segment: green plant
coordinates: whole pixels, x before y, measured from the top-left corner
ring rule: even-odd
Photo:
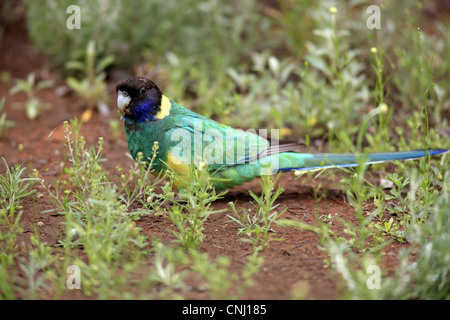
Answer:
[[[450,174],[446,173],[446,188],[440,197],[433,209],[433,216],[431,221],[418,233],[419,228],[414,231],[410,227],[409,230],[414,234],[413,239],[414,243],[421,244],[419,255],[415,265],[399,273],[410,273],[410,278],[413,286],[413,297],[421,299],[447,299],[450,291],[450,252],[448,244],[449,232],[447,227],[450,220],[450,204],[449,200]]]
[[[150,274],[150,280],[164,285],[174,289],[174,287],[183,288],[185,285],[183,279],[186,275],[186,271],[178,272],[176,270],[177,265],[181,262],[174,261],[171,257],[174,253],[167,251],[172,251],[177,249],[169,248],[165,247],[162,243],[156,243],[154,246],[155,255],[153,263],[155,268]],[[183,260],[187,259],[183,251]]]
[[[14,273],[5,265],[4,261],[0,261],[0,298],[3,300],[12,300],[15,298],[14,287],[15,273]]]
[[[121,0],[115,0],[111,2],[95,2],[84,1],[76,4],[81,9],[77,18],[81,23],[80,29],[71,29],[65,25],[71,16],[66,12],[70,5],[74,5],[73,1],[67,0],[56,1],[44,0],[39,3],[31,1],[25,3],[26,7],[26,21],[31,39],[37,48],[49,56],[49,62],[56,67],[63,68],[67,61],[81,61],[85,55],[85,49],[90,40],[95,40],[99,57],[116,56],[121,58],[116,61],[121,65],[129,67],[136,63],[136,55],[131,53],[139,51],[148,39],[149,24],[157,23],[154,19],[147,17],[152,12],[148,10],[149,5],[144,1],[135,2],[132,6]]]
[[[241,274],[230,272],[230,268],[231,260],[226,256],[220,256],[213,261],[209,255],[195,250],[190,250],[189,252],[192,259],[192,269],[205,279],[207,283],[207,289],[212,299],[236,299],[248,289],[253,283],[252,278],[259,270],[264,260],[255,252],[250,255],[247,262],[242,269]],[[242,282],[240,284],[236,284],[240,277]]]
[[[20,222],[23,212],[18,210],[21,209],[21,201],[35,193],[35,190],[29,190],[38,179],[36,177],[22,178],[25,168],[21,168],[19,164],[10,168],[3,157],[4,167],[6,168],[5,173],[0,175],[0,224],[3,228],[0,228],[0,298],[5,299],[14,299],[16,295],[15,270],[15,262],[19,252],[16,243],[16,239],[23,231],[23,227]]]
[[[374,57],[374,63],[372,63],[372,68],[376,76],[375,82],[375,86],[373,90],[373,104],[377,107],[370,111],[363,119],[364,126],[361,126],[361,129],[358,134],[357,147],[358,150],[362,150],[362,136],[365,132],[363,131],[367,130],[368,122],[372,117],[373,125],[373,129],[365,135],[371,150],[389,150],[390,146],[389,143],[389,137],[390,129],[389,125],[394,112],[393,107],[389,108],[385,101],[386,79],[384,79],[383,70],[385,68],[383,58],[384,60],[383,52],[372,46],[371,51]]]
[[[197,62],[205,60],[208,66],[204,71],[215,71],[208,73],[212,82],[224,65],[237,60],[248,52],[250,47],[261,47],[263,42],[271,43],[278,42],[277,38],[261,37],[261,32],[270,32],[270,20],[258,12],[260,4],[254,0],[237,3],[221,3],[214,0],[189,0],[181,3],[175,0],[163,1],[151,1],[139,0],[130,5],[127,1],[119,0],[97,3],[86,1],[78,3],[80,10],[81,28],[76,30],[66,29],[66,22],[69,17],[66,11],[69,6],[75,4],[69,0],[53,1],[45,0],[38,3],[31,1],[26,3],[26,21],[34,44],[49,56],[52,64],[61,67],[69,60],[80,60],[83,55],[83,49],[90,40],[95,39],[100,57],[112,55],[116,58],[115,64],[121,67],[131,68],[144,59],[150,66],[160,63],[160,58],[170,51],[179,56],[195,56]]]
[[[4,106],[5,98],[3,97],[0,102],[0,139],[1,139],[5,136],[7,129],[14,126],[15,124],[15,122],[11,120],[5,119],[7,118],[7,114],[6,112],[2,112],[2,110]]]
[[[275,210],[280,204],[275,205],[275,202],[284,190],[283,187],[279,186],[274,190],[276,184],[280,176],[280,174],[275,178],[269,175],[263,175],[261,183],[262,191],[261,196],[256,195],[253,191],[248,191],[252,197],[256,202],[254,205],[256,212],[251,216],[249,209],[243,209],[241,214],[237,211],[234,203],[230,202],[229,205],[232,209],[233,215],[227,215],[230,219],[231,222],[235,222],[241,226],[239,229],[239,234],[245,234],[250,238],[243,240],[251,243],[255,251],[263,250],[268,247],[270,241],[281,241],[284,239],[280,239],[271,237],[270,233],[274,232],[271,225],[278,220],[285,212],[287,208],[284,209],[279,212]]]
[[[27,96],[27,101],[24,103],[17,103],[13,106],[20,108],[24,108],[26,112],[27,118],[31,120],[35,120],[43,110],[46,110],[50,108],[49,104],[42,102],[36,95],[38,91],[52,86],[52,82],[47,80],[48,81],[40,81],[36,83],[35,77],[35,73],[29,73],[26,80],[18,79],[15,80],[15,85],[11,89],[9,94],[13,95],[20,92],[24,92]]]
[[[28,261],[20,264],[20,268],[24,274],[25,278],[23,284],[26,288],[26,290],[21,290],[24,295],[29,299],[33,300],[37,298],[37,293],[38,289],[48,289],[48,286],[45,284],[43,276],[37,273],[47,266],[45,262],[44,263],[36,261],[34,257],[30,256]]]
[[[79,61],[68,61],[66,64],[66,68],[80,71],[83,79],[79,80],[74,77],[68,77],[66,80],[67,84],[82,98],[87,107],[81,118],[82,121],[88,121],[91,117],[93,109],[96,107],[103,113],[108,113],[108,108],[104,105],[107,100],[106,90],[106,84],[105,80],[106,76],[105,69],[112,64],[114,60],[114,56],[106,56],[96,63],[96,57],[97,55],[95,42],[92,39],[87,45],[85,55],[85,59],[84,63]]]
[[[395,188],[390,189],[390,195],[385,195],[385,200],[389,201],[394,200],[399,200],[399,203],[394,205],[387,208],[390,213],[395,215],[402,216],[407,213],[408,199],[402,197],[401,193],[404,187],[406,187],[409,183],[409,178],[405,177],[399,177],[396,172],[392,174],[388,173],[388,178],[395,184]]]
[[[201,163],[196,169],[194,165],[191,165],[191,173],[182,191],[178,193],[178,199],[168,211],[168,217],[175,225],[178,231],[172,231],[177,237],[176,241],[186,248],[197,248],[203,241],[203,225],[207,218],[212,214],[221,212],[225,210],[214,210],[210,208],[212,203],[216,200],[222,198],[226,191],[216,193],[211,183],[211,179],[213,179],[207,169],[205,164]],[[173,173],[168,175],[174,180],[176,174]],[[169,201],[174,200],[170,196]],[[183,179],[181,176],[176,178]]]
[[[404,233],[400,228],[399,224],[395,221],[393,217],[392,217],[387,221],[381,222],[374,225],[377,229],[381,231],[384,235],[390,235],[395,237],[395,239],[401,242],[405,242],[405,237]]]
[[[247,260],[239,272],[234,272],[229,257],[224,255],[213,258],[207,253],[201,253],[197,250],[192,248],[187,250],[181,247],[172,247],[165,245],[158,241],[154,241],[152,252],[154,252],[152,267],[146,279],[150,281],[150,284],[158,284],[159,290],[158,297],[165,299],[178,299],[183,298],[183,293],[189,292],[191,285],[187,283],[187,279],[197,279],[206,281],[198,284],[198,290],[207,291],[211,299],[236,299],[243,295],[254,283],[253,279],[260,269],[265,259],[255,252],[248,256]]]
[[[64,218],[65,237],[60,240],[60,244],[64,247],[67,258],[71,260],[82,269],[87,280],[83,282],[83,290],[87,295],[98,294],[100,298],[114,297],[120,290],[119,288],[123,285],[124,277],[117,276],[121,268],[131,272],[136,269],[141,256],[139,252],[145,248],[145,237],[141,234],[133,221],[133,216],[124,211],[125,207],[121,202],[117,190],[113,184],[106,182],[91,184],[86,194],[74,192],[72,200],[66,205]],[[72,250],[82,247],[88,261],[79,260],[71,254]]]
[[[228,92],[223,95],[223,103],[236,112],[228,113],[229,122],[234,125],[247,128],[259,128],[265,126],[269,128],[280,128],[285,125],[288,114],[292,114],[293,105],[289,95],[294,89],[291,83],[288,82],[289,77],[293,74],[297,66],[295,62],[290,59],[281,60],[266,51],[261,53],[251,53],[251,59],[252,65],[248,67],[248,70],[240,71],[233,68],[227,68],[226,72],[228,76],[234,83],[234,88],[230,88]]]
[[[2,157],[6,170],[6,175],[0,175],[0,209],[5,212],[11,211],[13,212],[18,209],[20,209],[20,200],[25,198],[35,193],[36,190],[28,190],[38,179],[35,177],[21,178],[27,168],[21,168],[19,164],[13,167],[9,167],[5,159]]]
[[[103,169],[102,164],[105,160],[103,156],[103,138],[99,137],[97,146],[86,147],[86,141],[80,133],[82,123],[76,118],[69,121],[64,121],[63,129],[62,147],[64,151],[64,166],[61,171],[62,179],[53,180],[54,187],[50,189],[44,185],[58,209],[62,212],[68,212],[75,210],[87,211],[88,205],[87,198],[91,197],[96,198],[102,195],[106,188],[111,188],[117,191],[117,205],[120,210],[129,211],[135,202],[141,202],[142,209],[132,213],[135,214],[143,213],[147,210],[158,210],[160,206],[152,201],[159,197],[155,192],[156,184],[160,181],[158,177],[152,179],[153,168],[152,164],[158,151],[157,143],[153,146],[154,157],[145,161],[141,160],[137,161],[127,171],[117,165],[117,175],[113,177]],[[167,193],[164,197],[168,199]]]
[[[55,210],[64,215],[64,235],[58,244],[62,246],[66,263],[79,266],[84,279],[82,289],[86,295],[97,295],[101,298],[123,297],[127,296],[121,291],[129,276],[120,275],[124,270],[127,275],[134,275],[141,266],[141,261],[146,254],[146,237],[141,234],[134,221],[142,214],[149,214],[145,209],[149,207],[146,200],[156,187],[150,178],[151,167],[146,167],[142,162],[138,162],[127,171],[117,167],[118,177],[112,177],[102,166],[103,160],[103,141],[100,137],[97,145],[88,147],[81,133],[81,123],[74,118],[70,123],[66,121],[63,125],[62,147],[64,151],[64,165],[61,172],[61,178],[54,180],[52,185],[47,186],[43,184],[55,205]],[[139,200],[144,208],[133,211],[132,204]],[[82,250],[87,259],[78,259],[77,250]],[[51,279],[59,279],[58,274],[53,274]],[[60,293],[65,288],[58,288]]]
[[[317,25],[317,19],[315,16],[323,4],[321,2],[308,0],[306,1],[302,1],[302,5],[298,5],[295,1],[289,0],[283,0],[278,2],[280,9],[278,10],[272,7],[265,8],[268,15],[273,18],[276,22],[282,26],[284,35],[283,40],[286,44],[290,53],[296,57],[300,57],[304,53],[305,45],[308,40],[308,35]],[[302,24],[299,24],[298,21],[302,21]]]
[[[376,290],[367,286],[369,275],[366,271],[368,265],[380,266],[379,262],[368,256],[364,260],[351,253],[344,255],[346,251],[344,247],[339,247],[330,242],[329,251],[336,266],[346,285],[345,297],[354,299],[445,299],[448,295],[450,288],[449,266],[450,254],[448,243],[449,232],[447,226],[450,218],[449,201],[449,179],[450,175],[447,170],[444,180],[444,188],[436,203],[432,207],[432,214],[428,219],[426,224],[416,219],[410,219],[408,224],[405,224],[405,234],[412,246],[399,251],[399,266],[393,276],[389,277],[380,273],[379,286]],[[362,261],[365,267],[359,270],[355,266],[355,262]],[[393,225],[390,220],[384,229],[392,230]]]
[[[22,294],[27,299],[33,300],[38,298],[38,293],[49,292],[50,288],[48,279],[48,275],[53,273],[48,266],[53,264],[55,260],[55,256],[51,252],[51,247],[41,242],[38,234],[33,234],[30,238],[31,244],[27,257],[20,262],[20,268],[26,277],[20,280],[18,288],[18,292]]]
[[[209,293],[212,299],[229,299],[229,291],[231,288],[234,281],[237,280],[237,274],[230,273],[228,269],[230,264],[229,258],[225,256],[221,256],[214,262],[212,262],[207,254],[202,254],[197,251],[192,251],[191,253],[193,257],[193,269],[207,280]]]
[[[80,135],[81,124],[76,118],[71,121],[71,128],[69,128],[69,124],[66,120],[64,123],[65,138],[66,144],[64,145],[65,151],[65,165],[63,174],[67,178],[63,180],[62,187],[66,195],[64,196],[73,195],[78,201],[78,205],[84,206],[85,200],[91,193],[99,190],[98,186],[104,185],[109,182],[108,175],[102,170],[101,163],[105,160],[102,158],[103,152],[103,138],[100,137],[98,141],[98,147],[91,146],[90,149],[86,150],[86,142],[83,136]],[[73,190],[66,190],[69,185]]]

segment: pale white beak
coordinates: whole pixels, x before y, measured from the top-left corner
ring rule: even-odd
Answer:
[[[117,104],[118,107],[121,112],[124,112],[124,108],[126,108],[130,102],[131,101],[131,97],[129,96],[127,92],[123,91],[118,91]]]

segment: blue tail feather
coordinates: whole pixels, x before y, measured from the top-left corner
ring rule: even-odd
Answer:
[[[432,156],[446,153],[450,151],[446,149],[434,149],[432,150],[415,150],[399,152],[387,152],[373,153],[365,155],[358,155],[346,153],[342,154],[324,153],[320,154],[291,154],[287,157],[291,158],[298,155],[299,165],[298,167],[283,167],[279,169],[280,171],[303,170],[309,170],[338,167],[357,167],[362,159],[367,164],[381,163],[382,162],[400,160],[413,160],[428,156]]]

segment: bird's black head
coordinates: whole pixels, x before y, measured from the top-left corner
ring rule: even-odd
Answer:
[[[123,115],[124,119],[139,122],[155,120],[155,116],[161,109],[162,92],[153,81],[140,77],[132,77],[128,79],[120,82],[116,86],[116,91],[118,95],[117,100],[117,105],[120,111]]]

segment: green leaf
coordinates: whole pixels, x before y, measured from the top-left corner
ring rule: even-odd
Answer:
[[[83,71],[85,67],[83,63],[79,61],[69,61],[66,63],[66,67],[67,69],[78,70]]]
[[[78,92],[78,93],[83,91],[84,89],[84,87],[83,82],[76,79],[72,77],[68,77],[66,80],[67,85],[75,91]]]
[[[100,61],[96,67],[95,70],[96,73],[98,73],[102,71],[112,64],[113,63],[115,59],[114,56],[110,55],[100,60]]]
[[[37,91],[38,90],[52,87],[53,84],[52,81],[48,80],[44,81],[40,81],[36,86]]]

